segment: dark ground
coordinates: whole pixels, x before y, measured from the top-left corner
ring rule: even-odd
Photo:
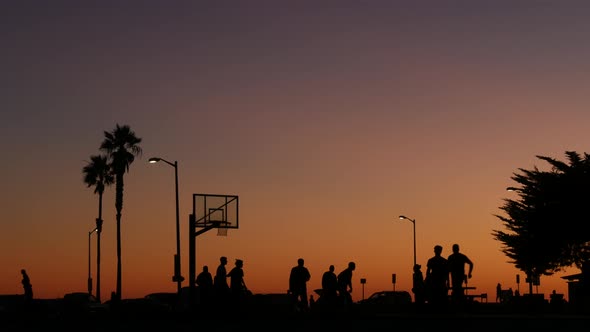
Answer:
[[[7,322],[0,324],[0,330],[8,332],[17,331],[127,331],[196,331],[203,329],[210,331],[236,331],[240,329],[251,331],[315,331],[319,330],[336,331],[432,331],[436,330],[441,331],[453,330],[458,331],[514,331],[518,330],[533,331],[563,331],[587,328],[590,321],[590,316],[530,315],[418,315],[386,315],[378,317],[352,317],[344,316],[340,317],[312,318],[261,317],[234,319],[228,317],[211,319],[204,318],[198,319],[188,319],[184,318],[168,319],[135,318],[129,319],[107,319],[93,320],[83,319],[61,320],[43,320],[29,319]]]
[[[468,308],[450,309],[442,313],[428,310],[417,312],[414,307],[394,312],[388,309],[380,310],[373,308],[356,308],[350,311],[297,313],[269,308],[265,311],[260,308],[246,309],[239,314],[230,311],[213,313],[200,312],[191,314],[174,312],[163,314],[148,314],[140,312],[112,312],[98,316],[80,314],[65,316],[52,315],[45,312],[20,312],[4,313],[0,317],[0,332],[23,331],[195,331],[204,330],[208,332],[245,330],[252,331],[364,331],[471,331],[489,331],[500,332],[521,330],[528,331],[571,331],[584,329],[590,326],[590,314],[563,309],[555,310],[549,307],[537,308],[531,307],[518,309],[500,305],[495,303],[485,304],[478,304]]]

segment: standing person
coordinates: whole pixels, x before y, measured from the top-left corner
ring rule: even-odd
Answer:
[[[243,301],[243,299],[246,294],[248,290],[244,281],[243,262],[241,259],[236,259],[235,265],[233,269],[227,275],[230,279],[230,292],[234,305],[240,306]]]
[[[421,270],[421,264],[415,264],[413,270],[413,284],[412,291],[414,294],[414,301],[417,305],[422,306],[425,302],[425,286],[423,274]]]
[[[195,281],[199,288],[199,293],[201,304],[208,305],[212,299],[213,287],[213,278],[211,274],[208,269],[208,265],[204,265],[201,272],[197,276]]]
[[[500,283],[498,283],[496,287],[496,302],[501,302],[502,294],[502,288]]]
[[[349,262],[348,267],[339,273],[337,278],[339,295],[344,305],[349,306],[353,303],[351,294],[353,290],[352,285],[352,279],[353,271],[355,270],[356,266],[354,262]]]
[[[291,270],[289,280],[289,292],[293,298],[293,301],[297,308],[303,311],[305,311],[309,309],[307,294],[307,283],[311,277],[309,270],[304,266],[304,258],[299,258],[296,265]]]
[[[32,285],[30,281],[30,279],[25,269],[21,269],[22,278],[21,282],[23,286],[24,294],[24,302],[25,306],[29,306],[32,302],[33,298],[33,292]]]
[[[441,256],[443,247],[439,245],[435,245],[434,250],[434,256],[427,261],[426,280],[426,284],[428,292],[428,302],[438,307],[446,305],[448,301],[449,273],[447,259]]]
[[[221,255],[220,259],[220,263],[216,270],[216,274],[214,280],[214,289],[216,300],[218,304],[223,304],[227,299],[229,292],[229,286],[227,282],[227,273],[226,269],[227,261],[227,257]]]
[[[338,294],[338,281],[337,277],[335,273],[335,269],[334,265],[330,265],[328,271],[325,271],[322,277],[322,294],[321,296],[324,302],[331,305],[336,303],[337,298]]]
[[[448,263],[451,280],[452,297],[453,301],[457,303],[461,303],[465,301],[465,295],[463,287],[463,282],[472,277],[473,263],[467,256],[460,252],[459,244],[453,244],[452,249],[452,254],[448,258]],[[466,263],[469,267],[468,272],[469,273],[465,274],[465,267]]]

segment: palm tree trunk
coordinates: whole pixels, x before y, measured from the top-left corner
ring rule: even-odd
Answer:
[[[101,232],[99,229],[97,236],[97,271],[96,292],[96,296],[99,302],[101,302],[100,281],[100,256],[101,258],[100,249]],[[100,222],[102,223],[102,219]]]
[[[99,204],[98,219],[96,220],[97,228],[97,263],[96,292],[96,296],[99,302],[101,302],[101,291],[100,278],[101,246],[100,246],[102,227],[102,191],[99,195]]]
[[[123,168],[117,172],[116,177],[116,208],[117,212],[116,217],[117,239],[117,283],[116,287],[117,300],[122,300],[122,269],[121,240],[121,213],[123,205],[123,174],[125,170]]]
[[[122,300],[121,285],[122,280],[121,275],[122,275],[121,270],[121,232],[120,227],[121,213],[118,212],[116,216],[117,222],[116,221],[117,233],[117,283],[116,288],[117,300]]]

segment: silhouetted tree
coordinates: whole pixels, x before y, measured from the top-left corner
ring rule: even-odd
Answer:
[[[128,125],[121,125],[117,124],[115,128],[112,132],[104,132],[105,138],[100,147],[100,150],[106,152],[111,161],[111,167],[115,177],[116,191],[115,201],[116,213],[117,247],[117,273],[116,296],[118,300],[122,299],[121,286],[121,231],[120,227],[121,221],[121,213],[123,206],[124,174],[129,171],[130,164],[132,164],[136,156],[141,156],[142,150],[139,144],[142,140],[132,131]]]
[[[538,159],[545,161],[551,165],[551,171],[540,171],[536,166],[531,170],[519,169],[520,173],[514,173],[511,179],[520,184],[520,188],[513,188],[519,196],[518,200],[504,199],[504,204],[500,207],[508,216],[495,215],[502,221],[507,231],[494,230],[492,234],[495,239],[503,243],[502,251],[511,259],[515,266],[525,272],[529,280],[529,291],[532,292],[532,278],[542,275],[550,275],[566,267],[574,265],[580,267],[590,256],[590,235],[588,231],[590,226],[590,156],[586,153],[582,156],[572,151],[566,151],[568,163],[544,156],[537,156]]]
[[[106,186],[109,186],[114,183],[114,178],[106,156],[102,155],[92,155],[89,162],[83,168],[83,180],[87,187],[95,187],[94,193],[99,195],[98,210],[98,216],[96,220],[97,238],[97,271],[96,292],[96,296],[99,301],[101,301],[100,282],[100,259],[101,249],[100,245],[102,228],[102,204],[103,194]]]

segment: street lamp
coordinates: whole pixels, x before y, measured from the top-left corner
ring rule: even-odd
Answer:
[[[96,228],[94,229],[88,233],[88,293],[91,294],[92,294],[92,286],[91,267],[91,234],[99,230]]]
[[[162,158],[157,157],[153,157],[148,159],[149,163],[156,163],[162,161],[171,166],[174,167],[175,173],[175,190],[176,212],[176,250],[177,252],[174,259],[174,275],[172,279],[173,281],[177,282],[177,291],[180,296],[182,286],[182,282],[184,279],[181,275],[181,265],[180,242],[179,217],[179,208],[178,185],[178,162],[174,160],[174,163],[168,161]]]
[[[400,214],[399,219],[403,220],[404,219],[409,220],[413,225],[413,244],[414,262],[414,267],[416,264],[416,234],[415,223],[415,219],[412,219],[407,217],[403,215],[401,215]]]

